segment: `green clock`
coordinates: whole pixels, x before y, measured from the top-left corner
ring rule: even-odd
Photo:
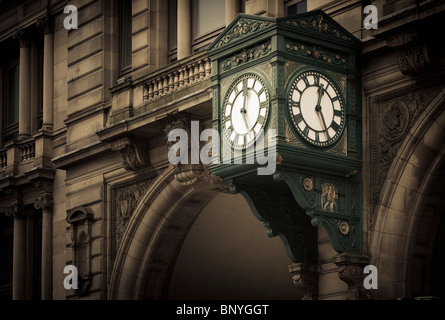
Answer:
[[[305,71],[297,75],[291,86],[288,97],[288,107],[293,126],[300,136],[307,142],[312,145],[319,147],[326,147],[335,143],[342,135],[345,125],[345,113],[344,100],[336,83],[325,74],[320,71]]]

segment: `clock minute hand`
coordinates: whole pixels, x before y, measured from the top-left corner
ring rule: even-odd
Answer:
[[[320,109],[320,113],[323,125],[324,125],[324,130],[328,139],[330,138],[330,136],[327,130],[327,128],[323,113]]]
[[[250,127],[249,125],[246,113],[246,111],[244,108],[244,112],[240,112],[242,113],[242,117],[247,130],[248,132]]]
[[[246,113],[247,113],[246,106],[246,102],[248,94],[247,88],[248,87],[244,86],[243,91],[244,100],[243,101],[243,106],[240,111],[242,115],[243,120],[246,127],[246,129],[248,132],[250,127],[249,125]]]
[[[318,111],[321,117],[324,128],[325,133],[328,139],[330,138],[329,133],[328,133],[326,124],[322,110],[321,104],[321,98],[324,93],[323,86],[323,84],[321,84],[318,90],[319,96],[318,94],[318,99],[317,104],[315,108],[316,111]]]

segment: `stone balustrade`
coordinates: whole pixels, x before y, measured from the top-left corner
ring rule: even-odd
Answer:
[[[6,150],[2,150],[1,152],[0,150],[0,170],[5,169],[7,165],[7,152]]]
[[[206,55],[201,54],[195,55],[193,60],[188,60],[182,63],[180,62],[169,65],[168,68],[159,70],[158,72],[154,73],[152,77],[147,78],[143,83],[143,96],[144,102],[149,102],[157,99],[170,93],[178,91],[201,81],[209,78],[212,72],[212,68],[210,59]]]
[[[35,158],[35,142],[33,141],[31,141],[20,145],[20,160],[22,163]]]

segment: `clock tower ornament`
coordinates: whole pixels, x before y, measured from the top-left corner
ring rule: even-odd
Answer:
[[[360,67],[357,62],[361,44],[355,37],[321,10],[280,18],[273,18],[239,14],[207,49],[213,66],[212,83],[213,95],[212,120],[213,128],[220,133],[221,142],[213,153],[214,161],[209,170],[230,184],[232,193],[240,193],[247,201],[253,213],[267,228],[269,236],[280,236],[291,260],[295,262],[316,263],[318,259],[318,227],[326,228],[332,246],[337,252],[362,257],[361,168],[362,164],[361,143],[361,104]],[[277,167],[272,175],[258,175],[256,169],[263,165],[255,155],[260,151],[266,152],[272,140]],[[239,154],[242,161],[236,164],[223,161],[229,155]]]

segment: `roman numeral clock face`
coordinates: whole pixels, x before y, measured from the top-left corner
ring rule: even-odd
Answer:
[[[325,147],[332,145],[341,137],[345,124],[345,110],[342,96],[334,82],[324,74],[317,71],[306,71],[297,76],[292,84],[288,100],[289,109],[293,125],[302,138],[314,146]]]
[[[261,78],[253,74],[245,74],[235,80],[229,89],[224,100],[222,119],[223,130],[227,139],[234,149],[245,149],[252,145],[261,133],[265,126],[269,111],[269,97],[267,89]]]

